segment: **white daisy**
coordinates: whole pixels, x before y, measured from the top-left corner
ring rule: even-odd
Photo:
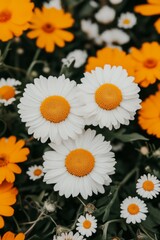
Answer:
[[[146,220],[147,215],[146,214],[148,211],[147,207],[143,200],[141,200],[137,197],[130,197],[130,196],[124,200],[121,204],[121,217],[126,219],[126,223],[131,223],[136,224],[134,223],[139,223],[143,220]]]
[[[125,0],[109,0],[111,4],[115,5],[118,4],[119,4]]]
[[[77,49],[73,51],[68,54],[67,57],[62,59],[63,64],[68,65],[68,64],[70,65],[75,59],[74,67],[77,68],[81,67],[86,61],[88,56],[86,51],[84,50]]]
[[[87,240],[85,239],[84,239],[82,235],[81,237],[77,231],[75,234],[71,231],[72,232],[66,233],[62,233],[60,237],[59,235],[57,238],[57,240]]]
[[[114,9],[106,5],[107,6],[104,6],[101,8],[100,9],[95,15],[95,18],[98,22],[103,24],[107,24],[111,22],[115,19],[116,13]]]
[[[78,223],[76,224],[77,226],[76,231],[77,229],[80,233],[82,235],[87,237],[92,236],[92,234],[96,232],[97,225],[97,221],[94,216],[90,215],[91,214],[86,214],[86,216],[81,215],[78,219]]]
[[[98,192],[103,193],[105,192],[103,185],[109,185],[111,181],[110,175],[114,174],[115,170],[114,166],[116,163],[114,157],[114,153],[110,152],[111,148],[110,142],[105,141],[103,136],[100,134],[96,136],[96,131],[89,129],[85,131],[74,140],[70,139],[67,141],[63,141],[61,145],[57,145],[51,142],[50,146],[56,151],[51,151],[45,152],[44,157],[44,172],[46,173],[44,177],[44,181],[48,184],[54,184],[54,190],[59,192],[59,196],[65,195],[66,199],[71,196],[75,197],[81,194],[84,199],[87,199],[88,196],[92,196],[93,193],[97,194]]]
[[[95,1],[93,0],[90,0],[89,3],[91,7],[96,8],[100,5]]]
[[[35,165],[30,167],[29,167],[27,172],[26,172],[31,180],[35,181],[35,180],[39,179],[44,175],[43,170],[43,166],[39,165],[40,166]]]
[[[53,7],[58,9],[62,9],[61,0],[50,0],[49,2],[45,2],[43,5],[47,8],[53,8]]]
[[[112,130],[112,128],[118,129],[120,126],[120,124],[128,125],[130,120],[133,120],[136,113],[136,110],[140,108],[140,101],[138,93],[140,89],[136,83],[134,83],[134,77],[128,77],[127,71],[122,68],[121,66],[117,67],[115,66],[105,65],[104,68],[97,67],[96,69],[91,71],[91,73],[88,72],[84,73],[84,78],[81,79],[82,84],[79,84],[80,91],[79,96],[80,101],[83,101],[83,106],[81,109],[81,113],[85,118],[86,124],[89,125],[93,124],[95,126],[99,125],[101,128],[106,127]]]
[[[16,90],[16,86],[21,85],[21,82],[12,78],[9,78],[5,80],[6,79],[2,78],[0,80],[0,104],[4,104],[5,106],[9,105],[15,101],[16,100],[15,96],[20,92]]]
[[[98,35],[99,37],[99,28],[97,24],[98,23],[92,23],[91,20],[83,20],[85,19],[81,20],[81,27],[82,31],[86,34],[89,39],[95,39]]]
[[[126,29],[130,29],[133,28],[133,25],[134,27],[137,21],[137,19],[135,15],[135,14],[128,12],[126,13],[122,13],[119,18],[118,21],[118,27]]]
[[[118,29],[114,28],[116,29],[107,30],[103,32],[100,36],[101,39],[106,45],[111,47],[117,45],[115,46],[119,45],[122,45],[128,43],[130,40],[130,38],[128,34],[123,31],[119,29]]]
[[[77,89],[75,81],[71,81],[63,75],[57,78],[50,76],[48,79],[42,76],[34,80],[34,84],[27,84],[23,96],[20,100],[21,103],[18,106],[22,122],[26,122],[26,126],[28,127],[28,133],[33,134],[34,138],[39,139],[43,142],[46,142],[49,137],[52,142],[60,143],[62,139],[75,138],[77,134],[81,134],[84,127],[84,122],[82,118],[78,115],[80,106],[79,100],[77,98]]]
[[[157,178],[156,176],[149,174],[148,175],[144,175],[139,178],[136,185],[137,193],[144,198],[151,199],[152,199],[157,196],[160,192],[160,182]]]

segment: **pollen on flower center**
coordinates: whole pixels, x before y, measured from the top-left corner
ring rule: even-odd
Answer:
[[[131,215],[135,215],[135,214],[139,213],[140,210],[138,205],[136,204],[130,204],[128,207],[128,211]]]
[[[123,24],[124,24],[128,25],[130,22],[130,20],[128,19],[124,19]]]
[[[87,175],[91,172],[94,167],[95,163],[95,159],[93,155],[88,151],[83,149],[78,149],[71,151],[67,156],[65,160],[65,165],[67,169],[68,172],[73,175],[80,177],[82,177]]]
[[[40,176],[42,174],[42,170],[41,169],[38,169],[34,170],[34,175],[36,176]]]
[[[143,184],[143,189],[146,191],[153,191],[154,189],[154,183],[152,181],[148,180],[146,180]]]
[[[157,66],[157,60],[155,59],[148,59],[144,62],[144,66],[147,68],[153,68]]]
[[[43,25],[42,28],[44,32],[48,33],[52,33],[55,29],[55,28],[51,23],[47,23]]]
[[[15,91],[14,87],[10,86],[3,86],[1,87],[0,88],[0,99],[2,99],[9,100],[9,99],[14,97],[15,95]]]
[[[11,18],[11,14],[10,11],[6,10],[2,11],[0,13],[0,21],[1,23],[6,22]]]
[[[112,84],[107,83],[102,85],[96,90],[95,95],[95,100],[99,107],[106,110],[110,110],[114,109],[119,105],[122,100],[122,94],[120,89],[116,86]]]
[[[8,156],[5,154],[0,154],[0,167],[3,167],[7,165],[9,161],[8,160]]]
[[[49,97],[48,97],[41,103],[40,110],[43,117],[47,120],[54,123],[58,123],[63,121],[67,118],[70,111],[70,105],[66,99],[64,97],[60,96],[51,96]]]
[[[83,223],[83,226],[85,229],[89,229],[91,226],[91,222],[89,220],[85,220]]]

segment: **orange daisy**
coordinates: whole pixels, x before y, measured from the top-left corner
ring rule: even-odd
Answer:
[[[141,85],[139,86],[146,87],[150,84],[151,84],[155,83],[158,78],[160,81],[160,44],[156,43],[158,42],[153,42],[151,43],[143,43],[141,49],[138,49],[134,47],[131,48],[130,55],[135,62],[135,82]]]
[[[16,195],[18,194],[18,190],[15,188],[13,188],[13,184],[9,183],[8,184],[5,180],[0,186],[0,228],[3,228],[4,226],[4,221],[3,216],[4,216],[8,217],[13,215],[14,213],[14,209],[10,206],[14,204],[15,204],[16,200]],[[8,239],[10,239],[9,237]]]
[[[22,233],[20,233],[16,235],[13,233],[9,231],[7,232],[3,235],[3,237],[0,236],[0,240],[24,240],[25,239],[25,235]]]
[[[73,34],[65,30],[65,29],[69,28],[73,26],[74,21],[70,13],[66,13],[62,10],[61,10],[54,8],[47,8],[43,7],[42,10],[36,8],[33,17],[31,21],[30,28],[32,29],[27,35],[28,37],[32,39],[37,38],[36,45],[40,48],[44,48],[48,52],[53,52],[55,48],[55,44],[56,45],[60,47],[64,47],[65,45],[65,41],[69,42],[73,40],[74,36]]]
[[[160,14],[160,0],[147,0],[148,4],[144,4],[137,6],[134,8],[135,12],[139,13],[145,16],[149,16],[158,15]],[[158,32],[160,33],[160,18],[155,22],[155,26]]]
[[[139,112],[139,119],[138,117],[139,124],[141,127],[143,129],[147,131],[147,133],[155,136],[158,138],[160,138],[160,117],[159,119],[160,113],[160,106],[159,101],[160,103],[160,91],[159,91],[154,95],[149,96],[146,100],[141,103],[142,107],[140,111]]]
[[[23,162],[27,160],[27,156],[29,153],[29,149],[27,148],[23,148],[24,144],[25,146],[25,142],[24,140],[20,140],[16,142],[16,137],[14,136],[12,136],[7,139],[5,138],[1,138],[0,141],[0,185],[5,179],[7,182],[11,182],[11,183],[15,181],[15,173],[20,174],[21,172],[21,168],[15,163],[18,163]]]
[[[127,70],[129,75],[134,76],[134,62],[129,55],[128,55],[123,51],[117,48],[111,48],[107,47],[97,51],[96,56],[97,57],[90,57],[88,58],[88,62],[86,66],[86,71],[90,72],[90,71],[95,69],[97,67],[104,67],[105,64],[109,64],[112,66],[121,66],[125,69]]]
[[[28,26],[28,21],[31,19],[32,15],[32,10],[34,6],[34,4],[29,0],[1,0],[0,3],[0,40],[3,41],[7,41],[13,38],[13,36],[20,36],[23,32],[23,31],[27,29],[29,25]]]

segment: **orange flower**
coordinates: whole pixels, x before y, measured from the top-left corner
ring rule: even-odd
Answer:
[[[128,74],[134,76],[134,61],[123,51],[117,48],[111,48],[107,47],[97,51],[96,57],[89,57],[88,62],[86,66],[86,71],[90,72],[90,71],[95,69],[97,67],[104,67],[105,64],[109,64],[112,66],[121,66],[128,71]]]
[[[9,231],[5,233],[1,239],[1,235],[0,238],[0,240],[24,240],[25,239],[25,235],[22,233],[20,233],[15,236],[15,234]]]
[[[27,35],[28,37],[32,39],[37,38],[37,39],[36,43],[39,48],[44,48],[48,52],[53,52],[56,45],[60,47],[64,47],[65,45],[65,41],[69,41],[68,42],[72,41],[74,37],[73,34],[65,30],[73,25],[74,21],[70,13],[64,13],[64,11],[63,10],[59,10],[55,8],[47,8],[43,7],[41,12],[41,10],[37,8],[36,7],[33,17],[31,21],[30,28],[32,29]]]
[[[147,98],[143,103],[142,101],[142,108],[139,112],[139,119],[138,117],[139,125],[140,125],[142,129],[146,130],[148,134],[154,135],[158,138],[160,138],[160,117],[159,119],[160,113],[160,91],[159,91],[154,95],[152,95]]]
[[[137,6],[134,8],[135,12],[139,13],[143,15],[148,16],[159,15],[160,13],[160,0],[147,0],[148,4],[144,4]],[[155,26],[158,32],[160,33],[160,18],[155,22]]]
[[[136,83],[140,84],[142,87],[146,87],[150,84],[152,84],[156,82],[156,78],[160,80],[160,46],[157,42],[153,42],[151,43],[143,43],[141,49],[137,49],[133,47],[132,46],[130,55],[133,59],[135,62],[135,79]]]
[[[5,138],[1,138],[0,141],[0,183],[2,183],[5,179],[7,182],[11,182],[11,183],[15,181],[15,175],[14,173],[20,174],[21,172],[21,168],[15,163],[23,162],[27,160],[27,156],[29,153],[29,149],[27,148],[23,148],[24,144],[25,146],[25,141],[23,140],[18,140],[20,141],[16,142],[16,137],[14,136],[12,136],[7,139]]]
[[[16,195],[18,194],[18,190],[15,188],[13,188],[13,184],[5,182],[3,182],[0,186],[0,228],[3,228],[4,226],[4,220],[2,216],[4,216],[8,217],[13,215],[14,213],[14,209],[10,206],[14,204],[15,204],[16,200]]]
[[[32,10],[34,6],[35,5],[29,1],[31,0],[1,0],[0,3],[0,40],[3,41],[7,41],[13,38],[13,36],[20,36],[23,32],[25,30],[28,28],[28,21],[31,19],[32,15]]]

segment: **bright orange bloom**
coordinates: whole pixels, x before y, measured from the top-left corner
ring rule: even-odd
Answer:
[[[14,173],[20,174],[21,172],[21,168],[15,163],[18,163],[23,162],[27,160],[27,156],[29,153],[29,149],[27,148],[23,148],[24,144],[25,146],[25,141],[23,140],[18,140],[20,141],[16,142],[16,137],[14,136],[12,136],[7,139],[5,138],[1,138],[0,141],[0,185],[5,179],[7,182],[11,182],[11,183],[15,181],[15,175]]]
[[[142,102],[142,108],[139,112],[139,116],[138,121],[141,128],[147,131],[147,133],[155,136],[158,138],[160,138],[160,117],[159,119],[160,113],[160,91],[159,91],[154,95],[149,96],[146,100]]]
[[[152,84],[156,82],[156,78],[160,80],[160,46],[157,42],[153,42],[151,43],[143,43],[141,49],[137,49],[133,47],[131,48],[130,55],[133,59],[135,62],[135,82],[141,85],[139,86],[146,87],[150,84]]]
[[[143,4],[135,7],[135,12],[139,13],[146,16],[160,15],[160,0],[147,0],[148,4]],[[155,22],[155,26],[158,32],[160,33],[160,18]]]
[[[4,216],[8,217],[13,215],[14,213],[14,209],[10,206],[14,204],[15,204],[16,200],[16,195],[18,194],[18,190],[15,188],[13,188],[13,184],[5,182],[3,182],[0,186],[0,228],[3,228],[4,226],[4,220],[2,216]]]
[[[69,42],[73,40],[74,36],[73,34],[65,30],[63,30],[73,26],[74,21],[70,13],[66,13],[62,10],[59,10],[55,8],[47,8],[43,7],[41,12],[41,10],[37,8],[36,7],[33,17],[31,21],[30,28],[32,29],[27,35],[28,37],[32,39],[37,38],[37,39],[36,43],[39,48],[44,48],[48,52],[53,52],[55,48],[55,44],[56,45],[60,47],[64,47],[65,45],[65,41]]]
[[[112,66],[121,66],[125,69],[126,69],[128,73],[130,76],[134,76],[134,62],[129,55],[128,55],[123,51],[117,48],[111,48],[107,47],[97,51],[96,56],[97,57],[90,57],[88,58],[88,62],[86,66],[86,71],[90,72],[90,71],[95,69],[97,67],[104,67],[105,64],[108,64]]]
[[[25,239],[25,235],[22,233],[20,233],[15,236],[15,234],[9,231],[5,233],[1,239],[1,235],[0,238],[0,240],[24,240]]]
[[[32,15],[32,10],[34,6],[34,4],[29,0],[1,0],[0,3],[0,40],[3,41],[7,41],[13,38],[13,36],[20,36],[23,32],[23,31],[27,29],[29,25],[28,26],[28,21],[31,19]]]

